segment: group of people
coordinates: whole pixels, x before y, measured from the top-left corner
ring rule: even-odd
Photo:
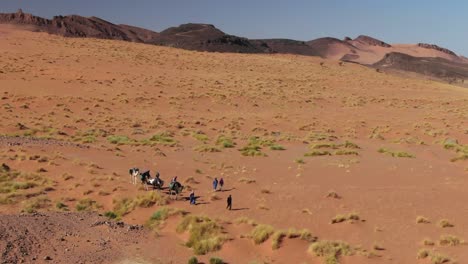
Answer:
[[[141,182],[146,185],[148,183],[154,186],[152,187],[161,189],[164,183],[160,176],[159,172],[156,172],[155,177],[151,178],[150,172],[149,170],[142,173],[141,174],[138,168],[131,168],[129,172],[133,183],[136,184],[136,179],[139,174]],[[224,184],[224,179],[215,177],[212,183],[214,191],[222,191]],[[182,191],[183,188],[177,180],[177,176],[174,176],[171,180],[169,187],[170,191],[174,188],[179,189],[178,192]],[[193,188],[189,196],[189,201],[191,205],[196,205],[196,198]],[[232,210],[232,197],[233,196],[229,195],[226,200],[227,205],[226,209]]]
[[[213,187],[214,191],[218,191],[218,185],[220,191],[222,190],[224,183],[224,182],[223,178],[220,178],[219,182],[218,179],[215,177],[213,181]],[[194,190],[192,190],[189,196],[189,201],[191,205],[195,205],[196,203],[196,198]],[[232,197],[233,196],[229,195],[226,200],[227,204],[226,209],[231,210],[232,208]]]

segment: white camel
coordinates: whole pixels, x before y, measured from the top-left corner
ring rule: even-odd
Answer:
[[[132,184],[135,185],[137,184],[137,181],[140,174],[140,172],[138,168],[133,168],[129,170],[130,178]]]

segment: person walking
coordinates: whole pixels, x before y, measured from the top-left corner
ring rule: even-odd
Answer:
[[[223,177],[222,179],[221,177],[219,181],[220,191],[222,191],[222,190],[224,183]]]
[[[214,191],[217,191],[218,181],[219,180],[215,177],[213,181],[213,187]]]
[[[232,197],[230,194],[227,199],[227,205],[226,209],[227,209],[231,210],[232,208]]]
[[[196,204],[196,200],[194,192],[194,190],[192,190],[189,196],[190,204],[196,205],[194,204]]]

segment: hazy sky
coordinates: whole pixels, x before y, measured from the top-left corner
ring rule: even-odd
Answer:
[[[49,18],[55,15],[79,14],[85,16],[96,16],[117,24],[122,23],[138,26],[158,31],[187,22],[210,23],[227,33],[250,38],[288,38],[302,40],[309,40],[320,37],[329,36],[340,38],[347,36],[354,37],[361,34],[369,35],[390,43],[415,43],[419,42],[432,43],[448,48],[462,55],[468,55],[468,1],[458,0],[445,1],[435,0],[405,0],[344,0],[340,1],[336,0],[235,0],[231,1],[217,0],[133,0],[0,0],[0,12],[13,12],[20,7],[26,12]]]

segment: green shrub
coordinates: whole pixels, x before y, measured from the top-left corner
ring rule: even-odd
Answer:
[[[184,217],[177,227],[176,232],[182,232],[189,231],[189,238],[185,245],[193,249],[195,254],[200,255],[206,254],[206,253],[219,250],[226,239],[222,234],[222,227],[208,217],[202,216],[189,215]]]
[[[193,256],[194,257],[192,257],[188,260],[188,264],[198,264],[199,263],[197,258]]]
[[[96,210],[101,207],[97,204],[97,202],[89,198],[87,198],[79,201],[78,202],[76,205],[76,210],[79,211],[91,211]]]
[[[149,142],[153,144],[170,145],[174,145],[178,142],[171,136],[173,135],[167,132],[162,132],[154,135],[150,138],[149,137]]]
[[[65,204],[59,201],[60,202],[56,202],[56,208],[60,210],[67,210],[68,208],[69,207]]]
[[[338,155],[359,155],[359,153],[355,151],[349,150],[338,150],[333,154]]]
[[[409,153],[405,152],[397,151],[399,152],[393,151],[385,148],[381,148],[377,150],[379,151],[378,152],[383,154],[387,154],[393,157],[413,158],[415,158],[415,156]]]
[[[273,150],[277,151],[280,150],[284,150],[286,149],[282,146],[278,144],[274,144],[270,146],[270,149]]]
[[[171,216],[181,214],[179,215],[183,215],[187,214],[187,212],[183,210],[170,207],[163,207],[153,213],[149,220],[146,222],[146,226],[151,229],[157,229],[163,224],[165,220]]]
[[[118,216],[115,212],[111,211],[108,211],[104,213],[104,216],[110,219],[114,219],[118,218]]]
[[[332,154],[328,151],[324,151],[314,150],[315,151],[311,151],[303,155],[306,157],[323,156],[330,155]]]
[[[211,257],[209,261],[210,264],[224,264],[224,262],[221,258],[215,257]]]
[[[202,152],[206,152],[211,153],[220,152],[222,151],[218,148],[217,147],[204,144],[205,145],[201,145],[194,148],[195,151]]]
[[[131,140],[126,136],[110,135],[112,136],[108,136],[107,139],[111,144],[123,145],[131,143]]]
[[[218,137],[216,141],[216,145],[220,146],[224,148],[232,148],[236,145],[232,138],[222,135]]]

